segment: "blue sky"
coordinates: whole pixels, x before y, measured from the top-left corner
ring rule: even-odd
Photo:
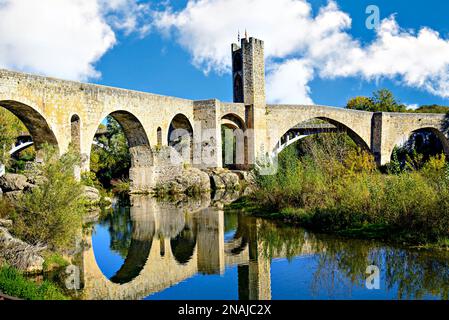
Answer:
[[[18,18],[31,19],[39,8],[30,8],[27,0],[0,0],[0,4],[9,3],[9,7],[0,5],[0,67],[17,70],[161,94],[194,99],[216,98],[229,102],[232,98],[231,76],[229,72],[230,42],[237,39],[237,28],[243,34],[246,27],[250,36],[255,36],[267,41],[267,83],[268,98],[276,102],[296,102],[343,106],[349,98],[358,95],[370,95],[375,89],[390,88],[402,103],[410,104],[438,104],[449,105],[449,79],[444,76],[449,69],[449,26],[446,15],[449,10],[449,3],[441,0],[416,1],[392,0],[333,0],[334,7],[326,9],[340,21],[334,33],[331,16],[318,28],[320,11],[330,5],[328,0],[231,0],[172,1],[102,0],[91,1],[77,11],[72,0],[58,0],[59,6],[55,6],[55,0],[42,0],[39,5],[48,11],[56,10],[63,18],[52,21],[51,14],[44,23],[37,21],[35,29],[31,20],[28,30],[17,25]],[[381,19],[393,19],[398,28],[397,46],[406,48],[399,52],[373,44],[380,35],[365,26],[367,5],[379,6]],[[362,66],[364,59],[344,59],[354,42],[375,66],[371,68]],[[303,16],[304,22],[296,22],[294,17],[286,17],[281,29],[272,31],[266,26],[272,20],[283,20],[284,15],[297,9]],[[431,41],[417,41],[418,33],[424,27],[439,34]],[[322,43],[329,40],[329,55],[312,53],[312,48]],[[308,4],[312,11],[304,14],[297,2]],[[61,30],[63,40],[54,41],[53,30]],[[21,3],[29,9],[29,16],[19,10]],[[310,40],[308,33],[321,32],[315,40]],[[284,49],[279,48],[296,41],[295,48]],[[92,19],[84,21],[88,10],[94,14]],[[339,66],[346,64],[342,70],[334,70],[332,62]],[[186,7],[189,2],[196,7],[195,11]],[[334,41],[343,35],[347,42]],[[68,26],[66,20],[73,21],[82,21]],[[52,56],[51,61],[35,58]],[[330,29],[325,32],[319,31],[323,25]],[[331,62],[329,70],[321,66]],[[29,57],[26,52],[35,52],[34,57]],[[39,29],[40,34],[34,35],[32,30]],[[35,38],[42,40],[36,48]],[[441,54],[426,55],[436,50]],[[276,8],[276,4],[283,4],[284,8]],[[231,2],[240,3],[232,8]],[[257,10],[250,10],[257,3]],[[390,28],[384,34],[391,35]],[[193,12],[197,12],[197,17],[192,17]],[[227,1],[226,7],[219,6]],[[350,18],[349,24],[344,15]],[[423,67],[414,69],[422,63]],[[307,48],[301,43],[307,42]]]

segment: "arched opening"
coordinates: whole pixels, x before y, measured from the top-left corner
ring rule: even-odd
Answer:
[[[160,250],[160,256],[163,257],[165,256],[165,239],[163,237],[159,236]]]
[[[317,117],[299,123],[294,126],[284,133],[277,143],[273,152],[274,155],[278,154],[290,146],[301,140],[314,136],[322,134],[336,133],[340,133],[349,137],[357,146],[363,150],[368,151],[370,150],[368,144],[355,132],[343,124],[335,120],[323,117]]]
[[[242,55],[240,51],[238,51],[233,54],[233,71],[236,72],[240,72],[243,70]]]
[[[177,262],[183,265],[187,264],[191,259],[194,253],[196,245],[196,233],[187,223],[185,227],[174,239],[173,237],[170,241],[171,249],[172,253],[175,258]]]
[[[224,167],[235,170],[245,170],[248,166],[248,139],[246,135],[246,124],[240,117],[234,114],[229,114],[222,117],[221,122],[222,144],[222,162]]]
[[[141,272],[145,266],[148,260],[150,253],[153,241],[154,231],[154,224],[152,229],[148,231],[148,237],[145,239],[140,239],[133,237],[127,252],[126,258],[123,264],[113,277],[110,278],[111,282],[120,284],[124,284],[130,282],[138,276]]]
[[[443,154],[449,157],[449,139],[438,129],[428,127],[430,128],[420,128],[403,137],[396,143],[391,155],[391,161],[399,163],[402,167],[408,167],[415,170],[419,169],[432,157]]]
[[[234,102],[239,103],[243,103],[244,101],[243,83],[242,78],[239,74],[237,74],[234,79]]]
[[[17,101],[5,100],[0,102],[0,163],[6,164],[6,171],[11,171],[15,172],[24,170],[35,161],[41,161],[42,159],[40,152],[45,144],[50,145],[58,149],[58,143],[55,135],[42,115],[37,111],[31,107]]]
[[[162,129],[163,128],[159,127],[157,129],[157,143],[158,147],[161,147],[162,145]]]
[[[336,121],[329,119],[320,117],[311,119],[299,123],[288,130],[281,138],[275,147],[270,157],[267,157],[265,164],[261,162],[260,167],[266,165],[269,169],[268,173],[276,175],[278,180],[279,177],[289,177],[285,182],[291,177],[294,179],[302,179],[301,174],[309,174],[315,167],[320,173],[322,179],[332,179],[346,172],[370,172],[376,169],[375,159],[366,142],[353,131],[344,125]],[[309,168],[305,171],[301,171],[305,167]],[[293,178],[296,174],[299,177]]]
[[[142,214],[142,206],[133,206],[127,197],[123,197],[109,214],[104,216],[99,224],[95,226],[95,236],[92,243],[97,262],[99,267],[102,272],[111,282],[119,284],[125,284],[130,282],[140,275],[146,264],[147,264],[155,235],[155,222],[150,215]]]
[[[80,153],[81,151],[80,146],[81,148],[80,124],[80,120],[79,116],[75,114],[75,115],[72,116],[70,121],[71,125],[71,142],[72,146],[76,151]]]
[[[168,134],[168,145],[177,151],[183,162],[184,163],[193,163],[193,128],[190,122],[186,116],[182,114],[177,114],[173,119],[170,124]]]
[[[115,187],[116,190],[121,191],[127,187],[132,191],[143,191],[148,189],[152,183],[151,181],[153,164],[153,153],[146,133],[140,121],[132,114],[126,111],[117,111],[112,113],[103,120],[96,133],[92,143],[90,168],[104,187],[108,188]]]

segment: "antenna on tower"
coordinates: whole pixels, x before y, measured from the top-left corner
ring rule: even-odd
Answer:
[[[248,36],[246,28],[245,31],[245,39],[248,40]]]
[[[240,32],[238,29],[238,43],[240,43]]]

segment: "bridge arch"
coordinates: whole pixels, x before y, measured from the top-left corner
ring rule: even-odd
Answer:
[[[268,151],[275,151],[280,140],[286,133],[299,124],[315,119],[320,119],[337,126],[339,128],[345,130],[358,145],[365,149],[371,150],[373,142],[372,128],[373,122],[373,113],[364,111],[352,110],[343,108],[314,105],[267,105],[267,110],[266,114],[268,137]]]
[[[105,116],[102,120],[102,122],[109,116],[118,122],[126,137],[131,158],[131,166],[129,172],[129,176],[131,191],[143,191],[151,189],[154,160],[153,152],[145,129],[141,121],[133,114],[124,110],[117,110]],[[90,139],[93,145],[95,133]],[[100,127],[100,122],[96,128]]]
[[[185,162],[193,163],[193,127],[190,121],[186,115],[179,113],[173,117],[173,118],[170,122],[167,139],[168,145],[176,150]]]
[[[240,169],[244,170],[248,164],[248,147],[247,126],[244,120],[236,114],[232,113],[229,113],[222,116],[221,120],[222,142],[222,157],[223,165],[231,169]]]
[[[345,124],[339,121],[329,117],[317,116],[299,122],[290,127],[288,130],[286,130],[278,140],[273,150],[272,149],[273,154],[276,154],[283,150],[285,147],[289,145],[289,142],[295,142],[304,138],[311,135],[323,133],[328,132],[341,132],[345,133],[362,149],[371,152],[368,142],[355,131],[349,127]],[[305,133],[302,135],[298,135],[290,141],[290,137],[289,133],[296,127],[300,127],[301,124],[308,123],[315,120],[319,120],[324,122],[334,127],[333,128],[329,127],[328,129],[325,125],[318,124],[317,123],[315,129],[313,124],[310,124],[310,129],[304,128]]]
[[[141,272],[144,268],[148,260],[152,246],[155,234],[155,221],[152,219],[146,220],[138,219],[134,219],[132,223],[133,227],[132,237],[126,258],[123,264],[120,268],[110,280],[112,283],[121,284],[129,283],[139,276]]]
[[[430,134],[437,138],[441,144],[442,150],[446,156],[449,156],[449,137],[439,128],[428,126],[422,126],[424,127],[419,127],[409,131],[401,135],[395,139],[391,139],[392,143],[387,147],[387,151],[391,158],[393,154],[394,148],[398,146],[403,146],[409,143],[416,143],[416,140],[419,134]]]
[[[48,144],[54,147],[59,151],[59,144],[56,136],[54,132],[45,118],[37,109],[27,104],[14,100],[0,100],[0,106],[6,109],[16,116],[25,126],[29,132],[32,138],[36,151],[39,152],[42,148],[44,144]]]
[[[224,125],[230,128],[235,129],[240,129],[244,131],[246,131],[247,127],[245,121],[238,115],[233,113],[229,113],[222,116],[221,121],[222,125]]]
[[[178,263],[182,265],[186,265],[192,258],[195,252],[197,244],[197,239],[196,230],[192,229],[187,223],[185,227],[175,238],[170,239],[170,245],[173,256]]]

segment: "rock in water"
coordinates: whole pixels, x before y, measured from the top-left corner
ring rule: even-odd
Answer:
[[[210,173],[210,177],[213,189],[216,190],[239,190],[240,188],[240,179],[239,175],[235,173],[225,169],[218,169],[220,170],[215,170],[211,172]]]
[[[164,193],[165,192],[171,194],[192,194],[190,193],[199,194],[205,192],[209,192],[211,189],[209,175],[205,172],[195,168],[189,168],[187,169],[183,169],[177,174],[172,177],[165,179],[159,185],[160,191]]]
[[[215,190],[225,190],[226,188],[226,186],[221,176],[214,174],[211,175],[212,188]]]
[[[226,189],[229,190],[235,190],[240,188],[240,180],[238,175],[232,172],[226,172],[221,175],[221,176],[226,186]]]
[[[88,201],[95,202],[100,201],[100,199],[101,199],[99,190],[93,187],[85,186],[84,187],[84,196]]]

